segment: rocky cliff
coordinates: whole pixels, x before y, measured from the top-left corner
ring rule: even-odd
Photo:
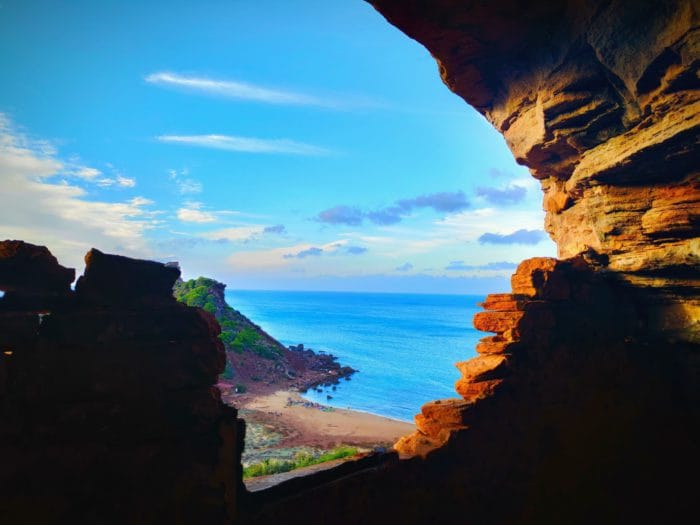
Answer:
[[[302,391],[319,384],[332,384],[353,374],[355,370],[348,366],[341,366],[333,355],[317,353],[300,345],[286,347],[241,313],[227,304],[224,293],[226,285],[212,279],[201,277],[187,281],[176,280],[173,291],[175,298],[189,306],[202,308],[215,316],[221,328],[220,338],[224,344],[226,355],[226,367],[222,376],[222,381],[231,381],[237,388],[258,391],[271,387],[275,389],[290,389]]]

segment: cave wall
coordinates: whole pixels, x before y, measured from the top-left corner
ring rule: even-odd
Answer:
[[[223,404],[215,385],[225,360],[217,322],[206,312],[177,303],[172,296],[172,286],[180,271],[157,263],[104,254],[94,249],[86,257],[86,272],[71,291],[75,271],[61,267],[47,249],[18,241],[0,241],[0,288],[6,292],[0,304],[0,523],[229,523],[234,517],[241,480],[240,463],[243,429],[234,409]]]

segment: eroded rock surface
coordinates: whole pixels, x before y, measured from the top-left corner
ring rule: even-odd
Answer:
[[[557,244],[560,258],[569,258],[586,252],[604,269],[636,287],[648,287],[653,291],[651,303],[665,304],[668,316],[681,307],[687,322],[682,328],[675,323],[672,337],[700,341],[700,237],[700,149],[697,142],[700,125],[700,16],[697,3],[689,0],[647,1],[575,1],[522,3],[511,0],[484,2],[370,0],[389,21],[426,46],[437,60],[445,84],[483,114],[504,136],[517,161],[529,167],[542,186],[546,228]]]

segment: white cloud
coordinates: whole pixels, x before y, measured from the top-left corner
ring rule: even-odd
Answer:
[[[191,194],[202,193],[203,189],[201,182],[190,179],[185,180],[178,182],[178,189],[180,194]]]
[[[136,183],[135,179],[121,176],[117,176],[116,181],[117,186],[127,188],[131,188],[135,187]]]
[[[249,83],[231,80],[212,79],[204,77],[187,76],[169,72],[156,72],[145,77],[146,82],[157,85],[178,88],[190,91],[201,92],[206,94],[273,104],[296,105],[309,105],[327,107],[332,107],[337,104],[330,100],[325,100],[312,96],[295,92],[265,87]]]
[[[111,187],[128,188],[132,188],[136,186],[136,179],[124,177],[120,175],[117,175],[116,178],[106,178],[108,177],[97,179],[95,182],[97,186],[102,187]]]
[[[217,220],[215,215],[211,212],[202,211],[200,208],[202,207],[202,203],[196,202],[188,202],[181,208],[177,210],[177,217],[181,222],[204,223],[214,222]]]
[[[471,241],[475,240],[481,235],[488,232],[504,234],[520,229],[538,230],[543,228],[544,222],[544,213],[540,210],[511,210],[504,212],[494,208],[480,208],[449,215],[435,223],[443,233],[460,240]]]
[[[93,180],[102,175],[101,171],[97,169],[88,167],[82,167],[76,171],[75,174],[76,177],[88,180]]]
[[[264,139],[223,135],[211,134],[207,135],[162,135],[155,138],[161,142],[238,152],[272,154],[317,155],[323,155],[331,153],[327,149],[317,146],[287,139]]]
[[[171,180],[175,182],[177,189],[180,194],[195,194],[203,192],[203,187],[202,183],[194,179],[186,178],[190,171],[185,168],[179,171],[172,169],[168,172]]]
[[[234,241],[247,241],[263,233],[265,227],[258,225],[250,225],[252,226],[247,226],[227,228],[204,233],[200,236],[207,239],[217,241],[221,240]]]
[[[47,246],[64,264],[81,269],[83,256],[89,248],[95,247],[108,252],[117,252],[135,256],[147,257],[152,254],[144,237],[145,232],[157,225],[156,212],[144,208],[152,202],[139,196],[125,202],[103,202],[90,199],[85,189],[58,178],[73,171],[72,166],[59,158],[56,149],[46,142],[34,140],[18,130],[6,116],[0,113],[0,193],[3,197],[0,209],[0,239],[12,238]],[[91,176],[100,177],[93,168],[83,167],[83,176],[88,181]]]

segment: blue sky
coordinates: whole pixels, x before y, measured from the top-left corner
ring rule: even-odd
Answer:
[[[91,247],[145,258],[180,261],[185,276],[210,275],[236,288],[479,293],[504,289],[516,263],[526,257],[555,254],[554,244],[544,235],[539,186],[524,168],[516,165],[501,136],[478,114],[440,82],[436,64],[423,47],[406,37],[361,0],[320,1],[114,2],[3,0],[0,5],[0,164],[0,236],[47,245],[64,264],[82,269],[82,256]]]

